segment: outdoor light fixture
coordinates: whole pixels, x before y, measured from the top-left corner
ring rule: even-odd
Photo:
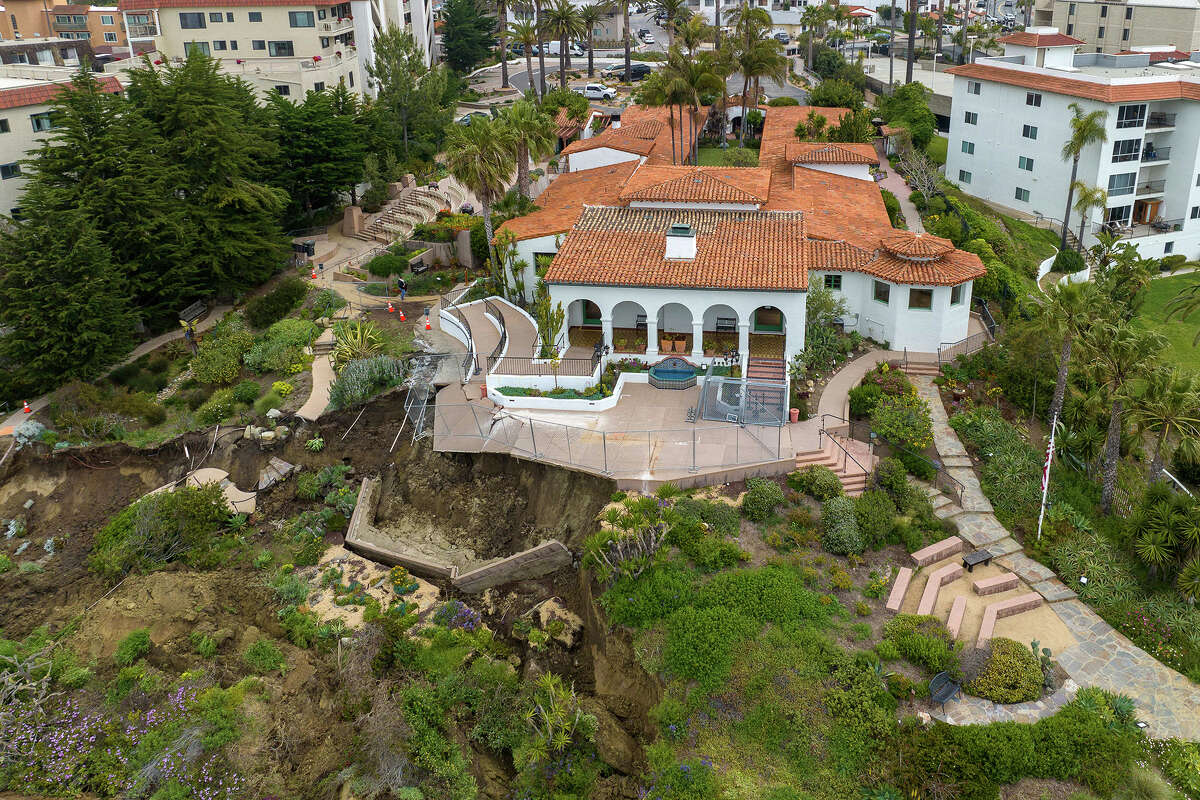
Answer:
[[[1088,582],[1088,578],[1085,576],[1081,576],[1079,579],[1079,583],[1082,585],[1086,585]]]

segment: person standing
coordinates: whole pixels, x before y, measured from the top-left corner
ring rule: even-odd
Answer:
[[[397,284],[400,291],[400,299],[404,301],[407,291],[407,282],[402,278],[397,278]]]

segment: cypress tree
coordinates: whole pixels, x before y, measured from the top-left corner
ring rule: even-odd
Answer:
[[[309,215],[315,210],[335,202],[340,193],[350,193],[362,179],[365,146],[355,125],[353,110],[341,105],[351,113],[337,113],[333,96],[324,92],[309,92],[301,103],[294,103],[276,93],[269,96],[268,105],[273,114],[273,130],[277,143],[277,170],[273,183],[287,192],[291,199],[289,210],[294,216]]]

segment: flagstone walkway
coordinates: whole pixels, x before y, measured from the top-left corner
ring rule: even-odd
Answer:
[[[931,406],[935,443],[948,472],[963,485],[963,501],[961,507],[936,490],[929,489],[937,517],[955,521],[960,535],[975,547],[985,547],[997,556],[994,562],[1014,572],[1044,598],[1078,643],[1052,655],[1070,678],[1054,695],[1029,703],[1002,705],[968,695],[934,710],[934,716],[952,724],[973,724],[1004,720],[1028,722],[1051,715],[1072,698],[1079,687],[1097,687],[1127,695],[1137,703],[1139,719],[1147,723],[1147,734],[1154,738],[1200,739],[1200,687],[1143,651],[1096,614],[1048,568],[1025,555],[1021,546],[997,520],[991,505],[983,493],[966,450],[950,425],[937,388],[928,376],[912,376],[911,381]]]

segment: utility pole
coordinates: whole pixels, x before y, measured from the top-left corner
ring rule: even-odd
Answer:
[[[894,54],[895,44],[896,16],[897,10],[895,0],[892,0],[889,24],[890,22],[889,62],[889,95],[894,94]]]

